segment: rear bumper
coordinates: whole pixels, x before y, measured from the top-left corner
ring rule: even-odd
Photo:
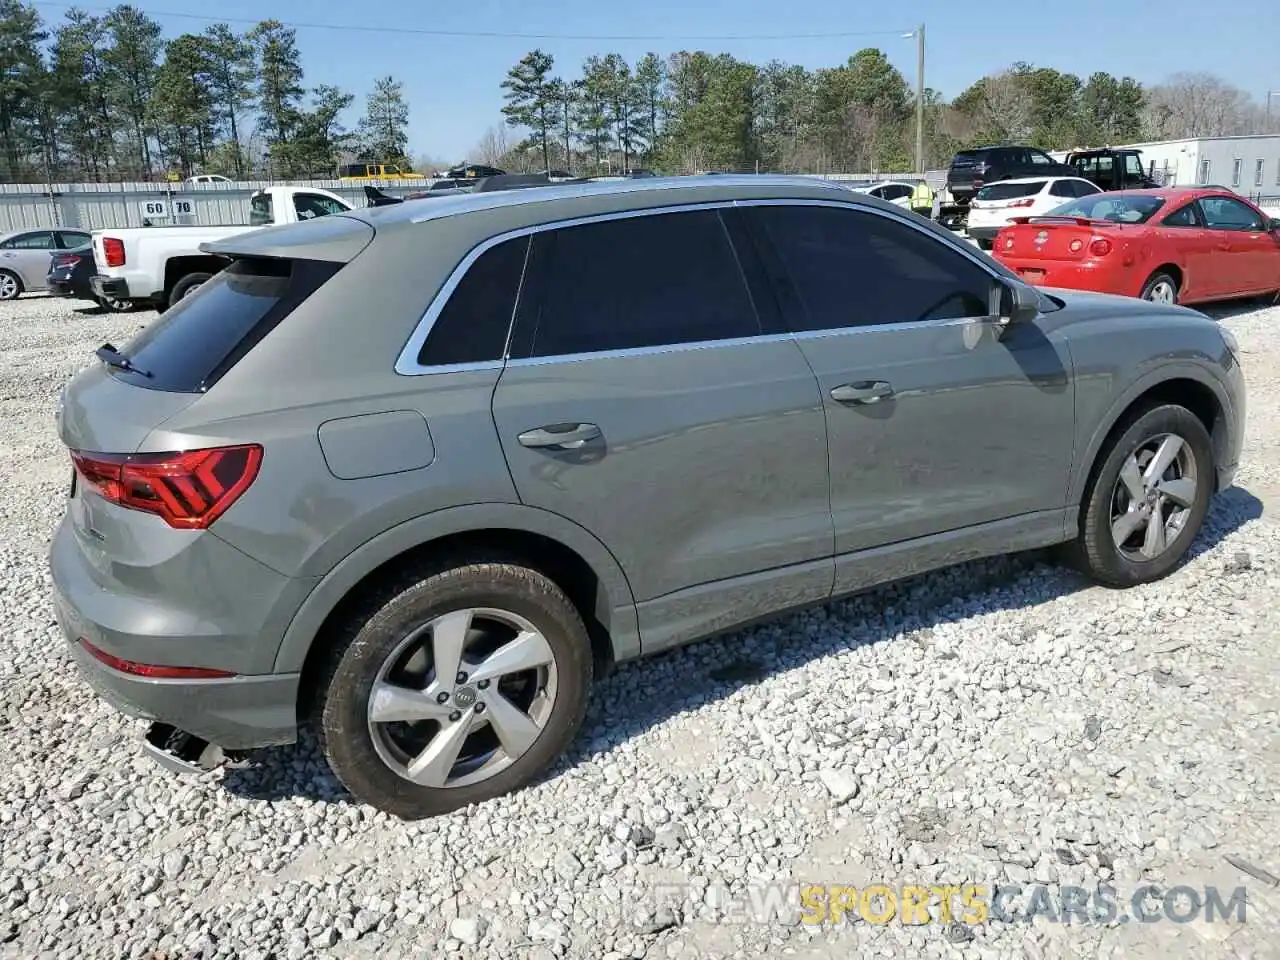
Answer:
[[[96,300],[97,298],[90,283],[59,279],[59,280],[47,280],[47,286],[51,295],[62,297],[71,297],[88,300]]]
[[[1131,295],[1130,290],[1124,289],[1113,271],[1098,269],[1094,263],[1079,264],[1056,261],[1000,257],[998,249],[993,252],[998,261],[1027,281],[1038,286],[1053,287],[1111,294]]]
[[[217,645],[217,637],[173,634],[173,617],[151,600],[120,590],[105,591],[90,575],[71,526],[65,519],[58,529],[50,551],[55,616],[81,674],[99,695],[127,715],[170,724],[227,749],[245,749],[293,742],[297,736],[298,673],[237,676],[226,679],[153,679],[120,672],[94,658],[78,640],[82,639],[121,658],[151,663],[159,659],[140,652],[155,648],[158,642],[171,648],[170,662],[204,665],[209,647]]]
[[[107,299],[120,300],[135,299],[131,296],[127,281],[122,278],[114,278],[101,275],[96,275],[91,278],[90,283],[94,295]]]

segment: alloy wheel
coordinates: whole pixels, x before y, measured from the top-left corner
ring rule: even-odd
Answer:
[[[19,287],[17,279],[11,275],[6,273],[0,275],[0,300],[8,300],[15,299],[19,294]]]
[[[1168,433],[1152,437],[1140,444],[1124,463],[1112,494],[1111,529],[1113,542],[1123,557],[1136,562],[1148,562],[1156,559],[1167,551],[1185,527],[1192,513],[1196,498],[1198,479],[1196,461],[1189,444],[1179,435]]]
[[[1162,278],[1155,283],[1148,292],[1147,299],[1152,302],[1164,304],[1174,304],[1176,301],[1176,290],[1172,282]]]
[[[368,725],[378,757],[394,772],[413,783],[434,788],[452,788],[482,782],[510,766],[532,746],[550,719],[555,704],[558,674],[554,656],[545,636],[529,621],[510,611],[475,607],[439,615],[406,636],[383,662],[369,695]]]

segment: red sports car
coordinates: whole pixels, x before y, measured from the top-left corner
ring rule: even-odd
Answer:
[[[1189,303],[1265,294],[1280,290],[1280,222],[1231,191],[1217,188],[1166,188],[1097,193],[1069,201],[1042,216],[1018,218],[997,234],[992,255],[1033,284],[1134,296],[1158,302]]]

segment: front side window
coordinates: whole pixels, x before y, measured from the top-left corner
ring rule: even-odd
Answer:
[[[790,280],[798,302],[790,322],[795,330],[822,330],[900,322],[988,316],[993,278],[974,261],[920,230],[885,216],[826,206],[798,205],[749,207],[754,227],[768,238]]]
[[[1140,178],[1144,175],[1142,166],[1139,157],[1133,154],[1126,154],[1125,159],[1125,170],[1127,175]]]
[[[1041,166],[1053,165],[1055,162],[1051,157],[1039,151],[1031,150],[1030,157],[1032,165]]]
[[[526,236],[504,241],[483,252],[466,271],[433,324],[430,332],[418,355],[419,365],[428,366],[495,361],[503,359],[523,272],[530,239]]]
[[[545,357],[733,339],[760,335],[760,323],[738,258],[719,211],[704,210],[635,216],[556,229],[534,235],[529,273],[538,272],[537,293],[521,307],[519,344],[513,344],[511,356]]]
[[[1263,226],[1262,219],[1258,212],[1241,201],[1226,197],[1206,197],[1201,199],[1200,204],[1205,220],[1206,226],[1211,229],[1242,231],[1254,231],[1261,230]]]

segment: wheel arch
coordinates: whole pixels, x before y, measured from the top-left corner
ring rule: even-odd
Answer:
[[[171,293],[178,282],[191,273],[206,272],[212,275],[221,271],[229,263],[226,259],[211,255],[202,254],[200,255],[184,255],[170,258],[165,265],[163,291],[166,296]]]
[[[1074,478],[1069,502],[1079,506],[1086,495],[1110,442],[1125,426],[1131,413],[1140,408],[1161,403],[1176,403],[1185,407],[1204,423],[1211,437],[1214,462],[1214,489],[1218,487],[1218,468],[1222,461],[1228,439],[1230,402],[1225,388],[1210,373],[1195,365],[1181,365],[1172,369],[1166,368],[1152,372],[1130,386],[1113,404],[1094,432]]]
[[[1177,293],[1180,297],[1186,287],[1186,278],[1183,268],[1176,263],[1169,261],[1160,264],[1149,271],[1143,279],[1139,291],[1140,295],[1145,289],[1147,284],[1158,274],[1164,273],[1169,275],[1177,285]]]
[[[608,549],[589,532],[557,514],[517,504],[491,504],[453,508],[410,520],[393,527],[356,548],[317,583],[289,624],[273,665],[276,673],[301,672],[300,711],[307,697],[313,669],[320,663],[333,627],[388,571],[446,551],[488,553],[527,563],[555,580],[577,606],[588,626],[598,672],[604,672],[614,663],[635,657],[641,652],[635,601],[622,569]]]

